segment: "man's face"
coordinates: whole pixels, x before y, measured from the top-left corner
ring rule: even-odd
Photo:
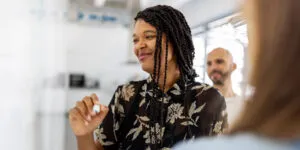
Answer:
[[[222,49],[215,49],[210,53],[208,54],[207,61],[207,72],[209,77],[215,85],[224,85],[225,80],[229,79],[231,74],[235,69],[235,65],[232,61],[232,58],[230,54],[226,51]]]

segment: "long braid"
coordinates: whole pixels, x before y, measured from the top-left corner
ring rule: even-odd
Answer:
[[[189,27],[183,14],[179,11],[169,6],[161,5],[156,5],[158,6],[151,7],[139,12],[135,18],[135,20],[141,19],[155,27],[157,31],[156,47],[154,55],[154,67],[152,75],[152,87],[153,93],[152,98],[150,102],[151,114],[150,129],[150,133],[151,145],[152,143],[152,136],[156,142],[154,144],[156,149],[157,140],[156,133],[152,134],[151,131],[151,126],[156,130],[155,125],[156,117],[153,118],[155,110],[155,99],[158,94],[157,87],[161,73],[160,72],[162,45],[161,41],[162,39],[162,33],[166,34],[166,49],[165,62],[163,86],[162,90],[164,93],[165,89],[167,76],[168,62],[167,63],[168,52],[168,42],[172,43],[174,53],[176,60],[180,73],[180,77],[184,83],[184,99],[183,97],[185,111],[184,113],[186,118],[188,118],[189,100],[186,93],[187,93],[192,89],[187,88],[188,83],[196,79],[194,78],[198,76],[193,68],[193,61],[195,53],[194,46],[192,40],[191,31]],[[160,124],[162,127],[164,122],[163,117],[164,112],[163,107],[164,99],[162,99],[160,116]],[[186,131],[191,135],[189,126]],[[162,138],[162,133],[161,133],[159,138]],[[163,142],[161,142],[161,146],[163,146]],[[162,128],[160,131],[162,132]]]
[[[160,56],[161,58],[161,51],[160,44],[161,46],[162,33],[158,31],[157,36],[156,43],[156,50],[154,54],[154,66],[152,78],[152,92],[153,90],[152,98],[150,102],[151,107],[150,108],[150,116],[153,117],[150,121],[149,131],[150,143],[151,143],[150,145],[156,141],[157,139],[156,133],[157,131],[155,124],[157,115],[156,113],[156,109],[157,109],[155,100],[157,96],[157,84],[159,80],[160,72],[161,64],[160,66],[161,61]],[[152,128],[154,129],[154,133],[152,132]]]
[[[158,64],[157,77],[156,82],[158,85],[159,81],[159,80],[161,72],[160,73],[161,65],[161,60],[162,50],[161,46],[162,40],[161,42],[162,38],[162,34],[161,31],[158,31],[157,34],[156,50],[155,52],[159,53],[158,54],[158,59],[157,57],[158,61],[158,62],[157,66]]]
[[[155,123],[156,118],[154,114],[155,114],[155,109],[157,109],[153,106],[155,106],[156,91],[157,87],[156,89],[156,82],[155,84],[157,77],[158,79],[157,70],[159,69],[157,69],[158,60],[157,62],[158,58],[158,53],[159,52],[155,51],[154,56],[154,65],[153,70],[152,83],[151,81],[152,85],[152,93],[153,91],[152,97],[150,101],[150,117],[153,117],[150,120],[149,133],[150,141],[150,145],[156,141],[155,135],[154,135],[156,131],[153,133],[151,129],[154,128],[154,130],[155,130]],[[156,43],[158,43],[159,35],[157,39],[156,38]],[[157,47],[156,48],[157,50]]]
[[[161,60],[162,50],[161,45],[162,37],[162,33],[163,32],[159,31],[157,33],[156,49],[155,53],[158,53],[157,58],[158,62],[157,65],[158,67],[156,71],[157,71],[156,81],[155,79],[156,84],[155,89],[152,90],[155,90],[155,99],[158,97],[157,95],[158,93],[156,92],[158,89],[158,85],[160,77],[161,71],[160,73],[161,67]],[[155,142],[154,147],[155,150],[156,148],[156,142],[158,138],[156,133],[157,133],[156,123],[157,121],[157,101],[155,100],[154,101],[155,104],[151,106],[155,109],[155,113],[154,117],[155,115],[154,122],[155,120],[154,129],[154,137],[153,137]]]
[[[165,90],[166,83],[167,77],[168,61],[168,36],[166,36],[166,42],[165,57],[164,74],[163,87],[162,89],[164,93]],[[160,120],[160,124],[163,128],[164,122],[163,118],[164,114],[163,116],[164,112],[164,105],[165,95],[162,99],[162,101],[160,107],[160,117],[161,115]],[[163,135],[162,130],[160,134],[160,139],[163,139]],[[163,145],[163,140],[161,140],[161,148]]]
[[[188,56],[190,55],[186,55],[184,54],[189,54],[185,51],[189,49],[194,49],[194,47],[193,46],[189,48],[187,42],[186,38],[183,38],[179,35],[184,35],[185,37],[187,36],[191,36],[191,34],[184,32],[187,27],[189,32],[190,30],[188,26],[184,26],[184,24],[180,22],[180,14],[182,13],[177,13],[173,10],[170,10],[171,14],[168,14],[165,16],[169,16],[171,17],[167,17],[170,18],[172,17],[169,15],[173,15],[174,18],[175,16],[175,21],[171,22],[174,24],[179,28],[179,33],[174,32],[174,37],[176,41],[182,41],[181,43],[183,44],[179,45],[180,43],[177,44],[178,47],[188,47],[184,49],[179,51],[180,54],[178,55],[183,55],[187,58],[185,59],[179,59],[179,61],[183,64],[187,64],[182,66],[184,72],[187,73],[188,73],[190,69],[193,69],[190,66],[194,65],[190,63],[191,57]],[[190,41],[192,40],[190,39],[189,39]]]

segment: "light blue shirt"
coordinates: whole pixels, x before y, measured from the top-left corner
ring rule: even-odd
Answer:
[[[192,142],[191,142],[179,143],[181,144],[175,146],[173,150],[300,150],[300,141],[299,139],[298,143],[295,141],[285,141],[273,140],[249,134],[240,134],[242,135],[230,136],[223,136],[204,138],[198,139]]]

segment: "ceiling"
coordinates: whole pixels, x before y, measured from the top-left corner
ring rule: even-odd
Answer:
[[[186,18],[189,24],[192,28],[206,23],[222,17],[231,14],[236,11],[240,0],[105,0],[102,6],[95,5],[95,0],[69,0],[70,7],[70,11],[77,13],[80,11],[85,13],[88,12],[96,13],[101,15],[104,14],[108,14],[115,17],[119,19],[117,23],[128,25],[132,23],[132,17],[140,10],[154,5],[163,4],[172,6],[182,11]]]
[[[81,7],[85,7],[90,6],[88,7],[93,7],[98,8],[96,7],[101,7],[96,5],[97,1],[102,2],[104,2],[102,7],[118,8],[119,9],[126,9],[128,10],[137,7],[143,9],[147,7],[156,5],[161,4],[169,5],[175,7],[175,8],[179,8],[186,3],[193,0],[190,0],[150,0],[69,0],[71,4],[72,3],[75,3],[81,6]]]

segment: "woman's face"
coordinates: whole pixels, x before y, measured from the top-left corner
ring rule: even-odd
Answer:
[[[151,74],[153,73],[154,61],[154,55],[156,47],[156,43],[157,33],[156,28],[148,23],[141,19],[138,19],[135,24],[133,36],[134,50],[134,52],[138,59],[140,63],[143,70]],[[176,60],[174,56],[173,49],[173,47],[169,41],[168,43],[168,59],[167,57],[168,66],[176,64]],[[164,33],[162,36],[162,48],[161,67],[161,71],[164,70],[165,65],[165,60],[166,40],[166,36]]]

